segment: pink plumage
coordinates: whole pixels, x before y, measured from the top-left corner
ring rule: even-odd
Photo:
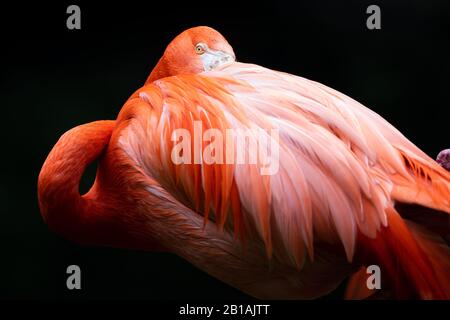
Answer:
[[[171,43],[144,87],[135,92],[123,107],[115,122],[92,123],[69,131],[58,142],[44,165],[39,178],[39,197],[42,214],[53,229],[76,241],[132,248],[159,249],[174,252],[210,274],[254,296],[262,298],[315,298],[330,292],[349,276],[357,274],[350,283],[347,298],[360,298],[371,293],[355,289],[366,284],[357,269],[370,263],[379,264],[390,284],[390,288],[397,297],[449,298],[449,249],[439,237],[449,235],[449,223],[437,234],[403,218],[397,202],[430,208],[430,214],[450,214],[450,174],[377,114],[345,95],[314,81],[254,65],[223,60],[217,62],[203,56],[205,52],[224,53],[221,57],[234,57],[234,53],[224,38],[211,28],[201,27],[188,30]],[[276,144],[279,162],[276,173],[269,175],[260,174],[261,163],[173,163],[174,130],[183,129],[194,136],[196,122],[204,129],[214,129],[226,136],[226,130],[252,130],[248,138],[259,143],[243,148],[248,159],[266,140],[258,136],[275,129],[278,134]],[[69,181],[77,184],[85,166],[97,156],[100,160],[96,182],[87,195],[80,196]],[[70,204],[77,204],[64,216],[54,212]],[[183,58],[170,62],[183,53]]]

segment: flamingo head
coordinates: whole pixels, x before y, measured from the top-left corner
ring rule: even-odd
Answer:
[[[193,28],[186,30],[177,36],[167,47],[162,57],[148,78],[146,83],[150,83],[161,78],[181,74],[197,74],[206,71],[212,70],[222,65],[235,61],[235,55],[232,48],[224,37],[219,32],[209,27],[202,26]]]

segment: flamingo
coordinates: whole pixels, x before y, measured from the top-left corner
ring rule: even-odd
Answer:
[[[449,235],[450,191],[450,173],[423,152],[380,116],[351,98],[318,82],[251,64],[236,62],[233,49],[220,33],[210,27],[196,27],[184,31],[169,44],[144,85],[129,98],[114,121],[97,121],[75,127],[62,135],[47,157],[38,179],[38,201],[43,219],[51,230],[76,243],[153,251],[167,251],[178,255],[207,273],[248,294],[261,299],[313,299],[327,294],[348,278],[347,299],[369,298],[376,290],[367,289],[366,266],[377,265],[381,269],[382,291],[395,298],[446,299],[450,298],[450,251],[444,239]],[[195,121],[205,129],[213,128],[217,130],[255,128],[278,131],[279,169],[274,175],[262,175],[257,163],[174,163],[170,154],[176,142],[172,138],[173,130],[182,128],[193,134]],[[95,181],[87,194],[79,195],[79,183],[85,169],[92,161],[99,161]],[[252,145],[242,151],[248,156],[259,151]]]

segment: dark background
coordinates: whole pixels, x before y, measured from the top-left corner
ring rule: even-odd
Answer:
[[[44,2],[0,4],[0,101],[1,107],[0,257],[0,298],[238,298],[248,298],[243,294],[206,275],[178,257],[163,253],[136,252],[106,248],[82,247],[72,244],[49,231],[40,217],[36,192],[37,177],[47,154],[60,135],[76,125],[100,119],[114,119],[129,95],[141,86],[171,39],[186,28],[199,25],[208,25],[217,29],[228,39],[240,61],[254,63],[306,77],[323,83],[353,97],[382,115],[424,151],[434,158],[441,149],[450,147],[448,118],[450,103],[448,86],[450,70],[449,28],[450,1],[274,1],[270,2],[190,1],[181,6],[174,2],[161,0],[142,3],[112,1],[93,4],[86,1],[63,2],[51,5]],[[66,267],[71,264],[80,265],[82,272],[82,291],[66,290]],[[366,9],[371,3],[381,6],[382,29],[371,31],[366,28]],[[77,3],[81,8],[81,30],[67,30],[66,25],[66,7]],[[87,190],[94,171],[91,167],[81,189]],[[326,298],[340,298],[342,287]]]

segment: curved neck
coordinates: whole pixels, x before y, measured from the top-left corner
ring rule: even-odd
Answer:
[[[165,57],[163,57],[165,56],[161,57],[157,64],[152,71],[146,81],[144,85],[149,84],[157,80],[165,77],[170,76],[169,68],[168,68]]]
[[[49,227],[58,233],[73,239],[80,232],[86,232],[97,217],[102,215],[101,203],[91,200],[96,195],[80,196],[79,191],[79,184],[86,167],[101,155],[108,143],[115,123],[114,121],[97,121],[76,127],[65,133],[56,144],[48,156],[41,170],[38,180],[38,192],[39,204],[42,216]],[[85,240],[89,241],[89,234]]]

